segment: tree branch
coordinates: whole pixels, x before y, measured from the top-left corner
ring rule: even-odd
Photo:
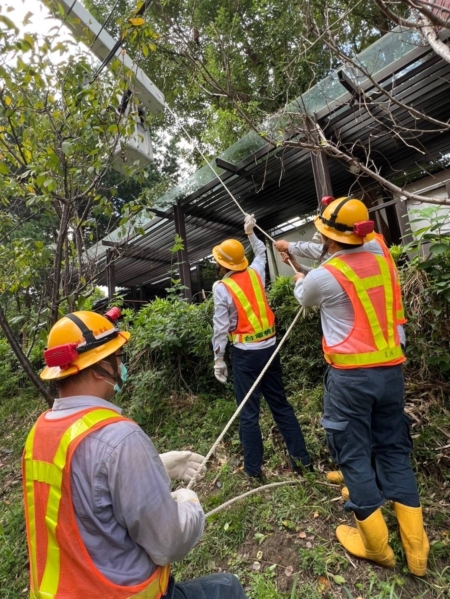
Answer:
[[[35,372],[29,360],[23,351],[14,334],[9,324],[1,306],[0,307],[0,326],[6,338],[24,371],[28,377],[45,399],[50,408],[53,404],[53,399],[48,389],[39,377]]]

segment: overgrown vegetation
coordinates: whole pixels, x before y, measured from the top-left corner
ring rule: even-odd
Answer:
[[[317,466],[317,473],[292,485],[248,498],[210,518],[201,544],[173,569],[179,580],[224,570],[233,571],[243,581],[250,599],[336,598],[357,599],[442,599],[449,597],[450,575],[450,473],[450,411],[448,406],[449,370],[448,292],[442,282],[448,280],[449,239],[439,214],[440,229],[428,213],[430,222],[416,233],[418,257],[404,264],[401,272],[404,283],[409,361],[406,370],[406,410],[413,420],[414,460],[431,548],[428,576],[422,580],[408,574],[393,510],[386,505],[391,544],[398,560],[395,570],[389,571],[348,556],[335,540],[334,529],[342,520],[352,520],[343,513],[339,487],[328,484],[322,473],[332,467],[320,422],[322,398],[321,379],[324,369],[320,345],[319,312],[311,310],[292,333],[282,353],[286,387],[305,434],[307,444]],[[216,382],[212,372],[212,301],[191,305],[174,295],[154,301],[137,313],[126,311],[125,325],[133,331],[133,341],[128,347],[130,380],[120,401],[125,413],[138,421],[161,451],[190,448],[205,454],[235,410],[232,382],[224,386]],[[35,399],[5,340],[0,338],[0,583],[3,599],[19,599],[27,594],[26,549],[20,483],[20,458],[25,436],[35,418],[44,408],[44,403]],[[217,450],[206,477],[197,488],[206,513],[250,488],[242,472],[242,457],[238,437],[234,426]],[[270,482],[293,479],[284,447],[270,414],[263,406],[261,422],[265,449],[265,471]],[[298,309],[289,278],[279,278],[269,289],[269,300],[276,314],[279,336],[283,334]],[[31,357],[38,370],[39,355]],[[397,259],[404,253],[395,250]]]

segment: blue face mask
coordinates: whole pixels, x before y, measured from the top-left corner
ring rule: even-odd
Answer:
[[[121,363],[120,366],[120,377],[122,381],[122,384],[126,382],[128,378],[128,372],[126,367],[125,364]],[[114,391],[117,393],[121,393],[122,389],[117,383],[114,387]]]

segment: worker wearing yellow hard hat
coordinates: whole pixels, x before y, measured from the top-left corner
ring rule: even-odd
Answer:
[[[276,349],[275,317],[267,301],[265,290],[266,247],[253,232],[256,221],[253,215],[245,215],[244,228],[254,253],[254,259],[249,266],[242,243],[234,239],[228,239],[213,248],[213,253],[221,278],[213,287],[214,301],[214,333],[212,342],[214,353],[214,374],[221,383],[227,383],[228,370],[223,356],[230,341],[234,386],[237,403],[241,403]],[[306,448],[301,428],[292,408],[286,397],[282,381],[280,360],[277,355],[262,378],[260,384],[251,395],[240,414],[239,434],[244,454],[244,472],[251,478],[262,479],[263,444],[259,422],[260,394],[264,396],[287,446],[293,469],[298,472],[312,468],[311,459]]]
[[[322,247],[317,250],[326,260],[306,275],[299,273],[295,275],[295,297],[304,306],[320,306],[323,335],[323,349],[328,368],[325,379],[323,424],[332,458],[340,467],[349,495],[344,508],[355,513],[356,528],[344,525],[338,526],[336,532],[338,539],[347,551],[358,557],[372,560],[383,566],[394,566],[395,558],[388,540],[388,530],[380,508],[386,501],[392,499],[399,524],[401,537],[410,571],[420,577],[426,573],[429,544],[424,528],[416,481],[409,459],[412,448],[408,419],[404,413],[404,383],[401,365],[404,361],[398,326],[400,322],[396,301],[396,273],[375,240],[367,242],[367,237],[372,236],[374,224],[369,218],[366,206],[359,200],[351,198],[327,198],[322,213],[315,218],[315,225],[322,237]]]
[[[128,376],[121,351],[131,335],[116,326],[121,311],[114,307],[105,316],[89,311],[74,312],[63,317],[51,329],[44,355],[46,366],[40,375],[43,380],[55,380],[60,391],[52,409],[41,415],[27,438],[23,459],[23,484],[32,596],[65,599],[84,596],[94,599],[130,599],[135,596],[150,599],[178,596],[193,598],[200,587],[204,597],[246,599],[237,577],[226,574],[208,576],[195,581],[176,583],[170,575],[170,563],[182,559],[203,535],[204,512],[194,491],[182,488],[171,493],[171,478],[189,482],[201,465],[204,456],[187,451],[158,454],[151,440],[137,424],[121,415],[121,410],[109,400],[121,389]]]

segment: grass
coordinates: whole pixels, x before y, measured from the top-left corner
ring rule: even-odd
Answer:
[[[225,570],[235,573],[245,586],[249,599],[358,599],[442,599],[450,596],[450,476],[448,472],[448,450],[441,449],[449,444],[450,416],[441,400],[431,401],[424,425],[417,423],[414,429],[418,477],[431,548],[428,574],[424,580],[408,574],[392,506],[386,505],[385,513],[390,531],[390,541],[397,558],[396,568],[387,570],[349,556],[336,541],[333,530],[339,523],[352,521],[342,510],[339,488],[326,482],[323,472],[330,468],[324,434],[319,422],[321,410],[321,388],[308,391],[297,390],[291,398],[302,423],[309,448],[319,466],[318,474],[308,475],[297,484],[258,494],[242,501],[208,519],[203,540],[184,560],[174,566],[175,576],[181,580]],[[21,450],[28,430],[46,405],[24,391],[20,398],[0,399],[0,585],[2,599],[19,599],[28,596],[28,574],[20,479]],[[134,405],[123,399],[123,406],[129,415],[137,417],[160,451],[190,447],[201,453],[206,452],[234,410],[233,400],[222,398],[185,396],[168,398],[158,420],[151,418],[151,407],[137,414],[128,408]],[[211,462],[208,473],[197,489],[206,512],[249,489],[249,483],[242,474],[240,447],[234,425]],[[287,458],[268,411],[263,409],[261,421],[265,441],[266,473],[269,481],[294,480],[287,467]],[[408,406],[417,404],[424,413],[423,396],[417,403],[410,394]]]

